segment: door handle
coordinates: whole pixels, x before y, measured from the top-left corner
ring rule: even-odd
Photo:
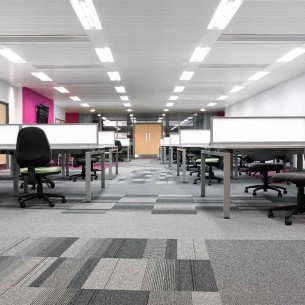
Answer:
[[[151,133],[149,133],[149,142],[151,142]]]
[[[147,143],[147,133],[145,133],[145,140]]]

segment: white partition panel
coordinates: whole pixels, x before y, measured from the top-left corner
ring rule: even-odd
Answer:
[[[160,146],[163,146],[164,144],[164,140],[162,139],[164,138],[160,139]]]
[[[119,140],[120,141],[122,146],[125,147],[131,146],[130,145],[130,139],[128,138],[118,138],[115,140]]]
[[[98,124],[36,124],[34,125],[22,125],[22,128],[30,126],[38,127],[44,130],[48,138],[50,144],[58,144],[79,145],[93,145],[98,143],[97,133],[98,133]]]
[[[99,145],[109,147],[114,147],[115,145],[115,131],[102,131],[98,132],[98,137]]]
[[[210,130],[206,129],[199,129],[193,130],[187,129],[185,130],[180,130],[180,142],[181,146],[191,146],[196,147],[209,146],[211,140],[210,137]]]
[[[170,144],[170,137],[164,137],[163,140],[163,146],[169,146]]]
[[[16,145],[17,141],[17,138],[20,127],[20,125],[16,125],[2,124],[4,125],[0,125],[0,145]]]
[[[211,118],[211,138],[212,144],[231,143],[301,143],[305,142],[305,117],[264,117],[234,118],[229,117],[227,118]]]
[[[170,145],[172,146],[176,146],[180,145],[180,137],[179,133],[174,133],[170,134]]]

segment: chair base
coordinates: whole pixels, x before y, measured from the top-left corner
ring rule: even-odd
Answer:
[[[80,174],[76,174],[69,176],[69,180],[73,180],[73,182],[77,182],[75,181],[79,178],[82,178],[84,180],[86,176],[84,175],[86,174],[82,174],[82,173]],[[91,173],[91,182],[93,179],[97,180],[98,178],[97,174],[96,173],[95,171],[92,175]]]
[[[25,202],[34,199],[43,199],[43,200],[48,202],[50,207],[54,207],[55,205],[50,198],[54,197],[55,198],[60,198],[62,199],[62,203],[66,203],[66,201],[65,196],[55,194],[47,193],[39,194],[38,193],[34,194],[21,196],[18,197],[18,201],[20,205],[21,208],[25,208],[26,206]]]

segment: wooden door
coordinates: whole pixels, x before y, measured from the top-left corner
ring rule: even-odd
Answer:
[[[0,103],[0,124],[6,124],[7,122],[7,105],[5,104]],[[4,154],[0,154],[0,167],[3,167],[6,163],[6,155]]]
[[[149,137],[148,135],[149,145],[149,154],[152,155],[158,155],[159,153],[160,141],[162,134],[162,128],[161,124],[149,124],[148,129]]]
[[[148,137],[148,128],[147,124],[134,124],[134,155],[137,156],[147,155],[149,154]]]

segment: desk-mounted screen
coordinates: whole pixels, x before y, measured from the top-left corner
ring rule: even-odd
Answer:
[[[170,134],[170,145],[173,146],[179,146],[180,144],[180,137],[179,133],[174,133]]]
[[[0,125],[0,145],[16,145],[17,141],[17,138],[20,127],[19,125],[15,125],[3,124],[4,125]]]
[[[211,136],[212,144],[233,143],[289,143],[301,143],[305,142],[305,117],[263,117],[235,118],[231,117],[225,118],[215,118],[215,117],[211,119]]]
[[[100,131],[98,134],[99,141],[99,145],[101,146],[110,147],[114,147],[115,145],[115,131]]]
[[[122,147],[126,147],[130,146],[130,139],[128,138],[118,138],[115,140],[119,140],[121,143]]]
[[[170,144],[170,137],[164,137],[163,140],[163,146],[169,146]]]
[[[164,142],[163,138],[161,139],[160,140],[160,146],[163,146]]]
[[[48,125],[44,124],[37,124],[35,125],[22,125],[22,128],[30,126],[38,127],[44,130],[46,134],[50,144],[58,144],[79,145],[97,145],[97,141],[98,125],[96,124],[52,124]]]
[[[209,146],[211,140],[210,137],[210,130],[206,129],[198,129],[194,130],[188,129],[184,129],[186,130],[180,130],[180,145],[183,146],[191,146],[196,147]]]

